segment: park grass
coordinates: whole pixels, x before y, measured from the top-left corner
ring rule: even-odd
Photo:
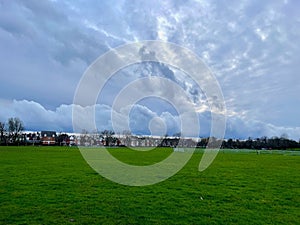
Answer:
[[[203,172],[198,172],[198,166],[202,153],[195,153],[187,165],[174,176],[163,182],[154,185],[141,187],[131,187],[114,183],[104,178],[92,170],[84,160],[77,148],[61,147],[0,147],[0,224],[299,224],[300,218],[300,156],[281,154],[257,154],[253,151],[238,152],[226,151],[221,151],[211,166]],[[159,161],[171,153],[171,149],[156,149],[151,151],[141,152],[121,148],[110,150],[113,155],[127,163],[139,165],[146,165]]]

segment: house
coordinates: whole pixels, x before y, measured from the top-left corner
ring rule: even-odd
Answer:
[[[40,140],[41,138],[41,144],[44,145],[55,145],[56,143],[56,138],[57,136],[55,131],[41,131],[41,135]]]

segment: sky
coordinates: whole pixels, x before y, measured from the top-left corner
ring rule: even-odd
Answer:
[[[40,0],[12,1],[0,0],[0,81],[0,122],[6,122],[9,117],[19,117],[24,123],[26,130],[55,130],[59,132],[69,132],[73,131],[72,120],[72,111],[74,95],[84,72],[99,56],[119,46],[145,40],[167,41],[189,49],[201,58],[217,79],[223,94],[226,106],[226,138],[255,138],[265,136],[269,137],[285,135],[298,141],[300,137],[300,84],[299,80],[300,64],[300,19],[299,15],[300,1],[294,0],[238,0],[234,1],[216,0],[159,1],[111,0],[102,1],[64,0]],[[148,62],[129,66],[119,71],[111,78],[96,105],[96,121],[98,130],[113,129],[111,114],[113,98],[127,84],[142,77],[155,76],[169,78],[185,90],[192,104],[202,106],[198,114],[201,126],[200,136],[209,136],[211,113],[205,106],[205,93],[201,93],[201,88],[194,87],[193,81],[185,74],[168,65]],[[180,116],[173,105],[161,99],[149,97],[134,104],[129,113],[129,122],[132,133],[141,134],[166,134],[170,135],[180,132]],[[124,115],[119,115],[113,123],[122,123]]]

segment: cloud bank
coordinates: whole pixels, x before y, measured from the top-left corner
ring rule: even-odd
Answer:
[[[128,119],[125,113],[119,113],[117,118],[114,122],[116,126],[112,127],[112,109],[110,106],[97,104],[95,107],[96,126],[99,131],[106,130],[110,130],[114,129],[116,133],[121,133],[125,130],[123,124],[128,121],[131,132],[138,135],[167,135],[171,136],[181,131],[180,115],[173,115],[168,112],[158,113],[143,105],[135,105],[131,108],[131,112]],[[20,101],[15,100],[11,102],[1,102],[1,104],[8,107],[0,112],[0,121],[4,121],[9,116],[22,118],[26,130],[54,130],[60,132],[73,132],[72,121],[72,107],[81,107],[83,118],[89,115],[90,110],[88,107],[84,108],[80,106],[68,105],[62,105],[54,110],[48,110],[36,102],[24,100]],[[234,137],[244,139],[250,137],[255,138],[265,136],[272,137],[276,136],[279,137],[284,134],[293,139],[298,140],[299,136],[300,128],[274,126],[274,125],[254,120],[246,120],[238,116],[229,116],[227,119],[227,126],[225,138],[230,138]],[[209,111],[199,113],[200,129],[200,136],[205,137],[209,136],[211,126],[210,121],[211,117]],[[88,125],[81,128],[89,130],[90,127]]]

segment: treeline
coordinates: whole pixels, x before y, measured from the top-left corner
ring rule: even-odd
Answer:
[[[285,133],[280,137],[275,137],[269,138],[265,136],[260,138],[243,140],[236,139],[218,140],[213,137],[209,138],[200,138],[197,140],[189,138],[180,138],[180,135],[176,135],[172,137],[165,136],[160,138],[148,137],[141,137],[132,135],[128,130],[121,135],[115,135],[114,131],[105,130],[99,133],[90,134],[86,131],[83,131],[79,136],[63,134],[56,134],[56,132],[40,132],[23,134],[24,126],[22,121],[18,118],[9,118],[7,123],[0,122],[0,145],[26,145],[30,144],[55,145],[87,145],[122,146],[140,146],[145,147],[149,146],[174,147],[178,146],[187,147],[192,147],[205,148],[209,142],[222,142],[221,148],[234,149],[278,149],[282,150],[289,149],[300,149],[300,139],[299,142],[289,139]]]
[[[280,136],[282,137],[274,137],[270,138],[264,137],[253,139],[249,138],[246,140],[237,140],[239,139],[234,140],[232,139],[224,140],[222,146],[223,148],[240,149],[276,149],[280,150],[293,149],[300,148],[300,139],[299,142],[289,139],[285,136]]]
[[[8,123],[0,122],[0,144],[3,145],[13,144],[15,145],[24,144],[25,140],[24,134],[22,133],[24,129],[24,126],[22,121],[18,118],[9,118],[7,122]]]

